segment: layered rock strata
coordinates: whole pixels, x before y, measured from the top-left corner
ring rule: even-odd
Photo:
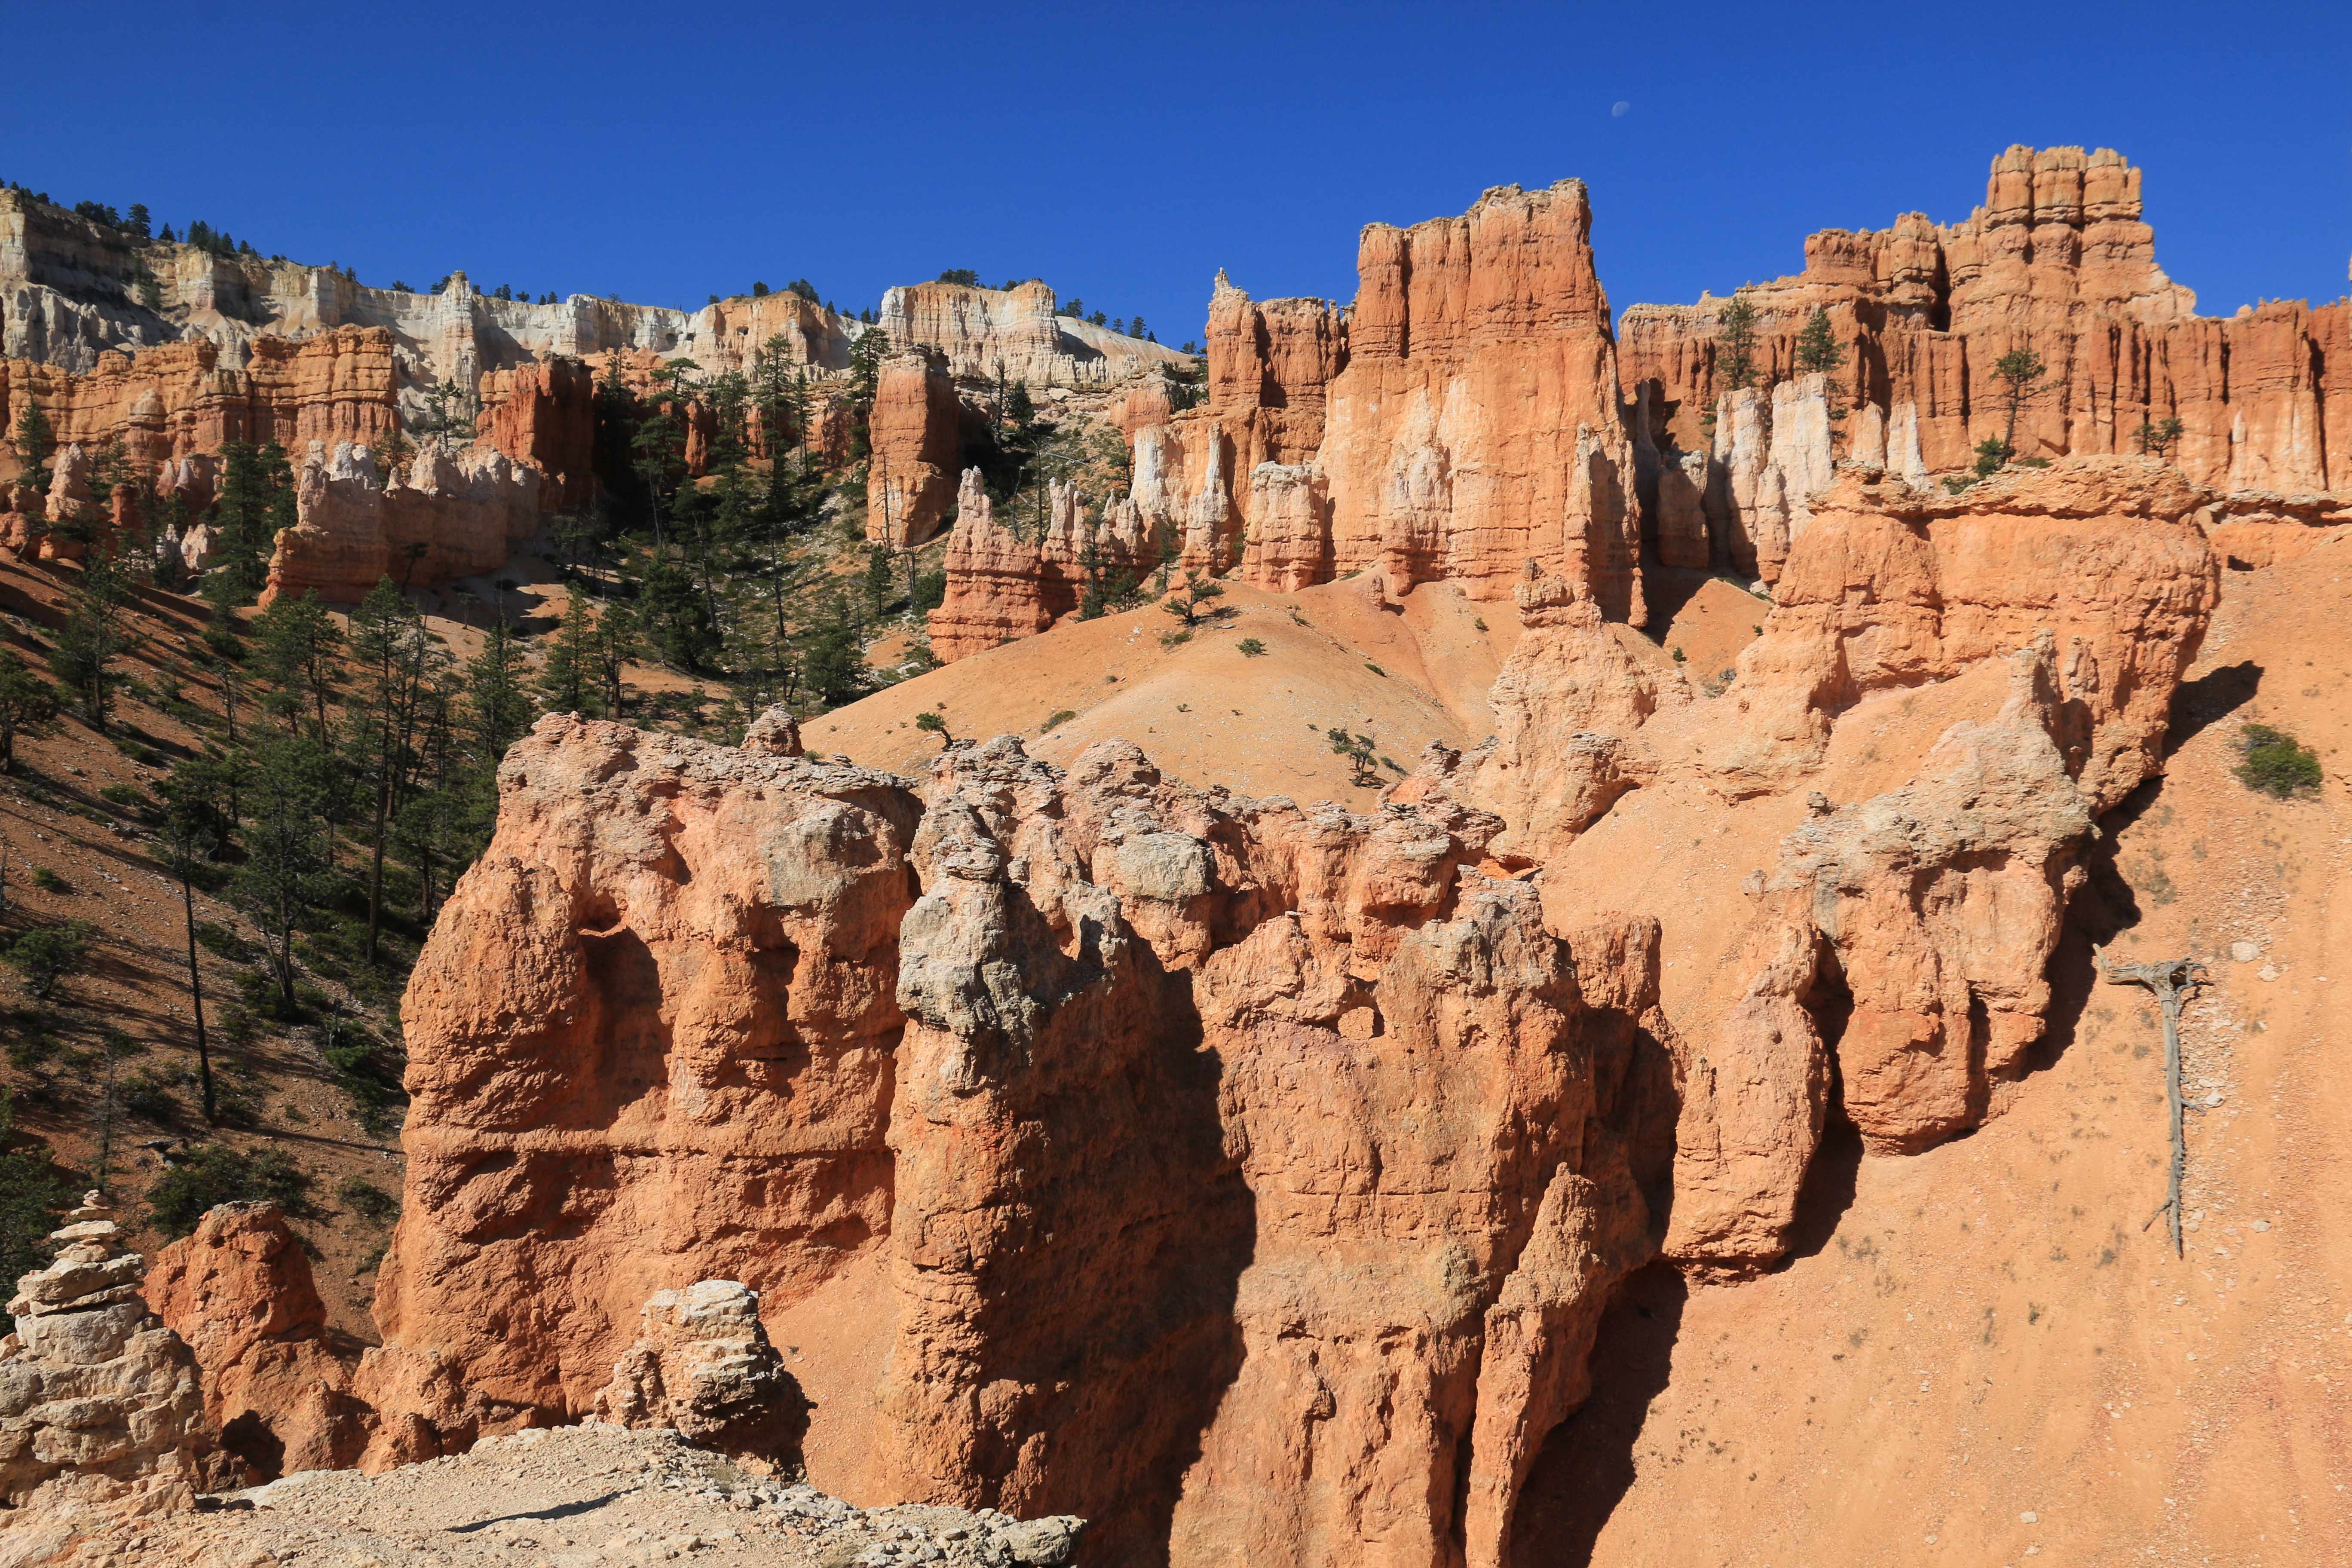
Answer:
[[[337,443],[331,453],[315,443],[296,477],[298,523],[278,534],[261,604],[315,591],[327,603],[355,604],[387,575],[397,583],[440,581],[494,570],[540,528],[541,471],[483,446],[453,452],[433,444],[417,452],[405,475],[395,475],[389,484],[379,479],[372,451],[352,443]]]
[[[155,1322],[140,1294],[142,1258],[123,1250],[112,1212],[91,1192],[48,1241],[58,1249],[50,1264],[22,1276],[9,1307],[16,1331],[0,1341],[0,1502],[10,1508],[95,1506],[138,1512],[188,1504],[202,1475],[201,1402],[195,1362],[175,1333]]]
[[[1045,629],[1081,608],[1090,580],[1099,583],[1106,593],[1138,583],[1161,561],[1160,544],[1131,504],[1097,509],[1071,484],[1051,480],[1045,492],[1046,514],[1026,534],[1001,519],[977,468],[965,471],[958,496],[956,526],[948,545],[943,604],[927,616],[932,655],[944,664]]]
[[[646,1302],[637,1338],[615,1363],[611,1383],[595,1397],[596,1417],[618,1426],[671,1429],[701,1447],[771,1458],[793,1457],[805,1419],[805,1402],[761,1324],[758,1296],[735,1281],[706,1280],[682,1290],[659,1290]]]
[[[1532,194],[1513,186],[1487,191],[1467,214],[1402,228],[1373,224],[1360,241],[1358,297],[1349,310],[1313,299],[1255,302],[1220,272],[1209,311],[1206,403],[1177,413],[1161,394],[1129,395],[1117,414],[1132,444],[1132,488],[1107,510],[1119,535],[1152,540],[1185,570],[1224,574],[1286,591],[1373,569],[1400,595],[1424,582],[1451,581],[1475,600],[1507,603],[1526,562],[1581,584],[1609,619],[1645,625],[1635,449],[1622,414],[1611,313],[1594,268],[1586,188],[1572,179]],[[974,552],[971,564],[991,581],[963,585],[950,560],[949,599],[1027,605],[1052,599],[1050,556],[1034,548]],[[1040,581],[1034,590],[1007,585],[1024,574]]]
[[[896,347],[933,350],[952,376],[995,384],[1024,383],[1033,388],[1103,386],[1161,366],[1189,364],[1192,356],[1059,313],[1055,290],[1034,279],[1004,290],[938,281],[886,289],[878,313],[879,327]]]
[[[344,329],[372,329],[390,335],[409,380],[473,385],[484,373],[541,359],[629,351],[693,359],[708,372],[744,371],[774,342],[790,360],[817,368],[845,370],[859,324],[792,291],[731,297],[691,312],[575,293],[552,303],[501,299],[452,272],[434,292],[367,287],[347,271],[244,254],[224,255],[189,244],[144,240],[7,189],[0,192],[0,358],[34,360],[76,372],[95,368],[105,354],[178,342],[210,342],[235,363],[264,339],[306,339]]]
[[[582,362],[554,357],[533,363],[485,373],[480,381],[477,440],[537,469],[544,477],[541,490],[541,506],[551,512],[586,506],[595,494],[595,391],[592,370]]]
[[[2004,475],[1959,495],[1920,492],[1870,469],[1843,468],[1792,544],[1768,616],[1725,693],[1704,703],[1645,642],[1603,620],[1573,584],[1529,571],[1518,593],[1524,629],[1490,696],[1497,734],[1466,753],[1437,749],[1391,798],[1459,801],[1507,822],[1486,853],[1507,867],[1559,868],[1579,838],[1640,791],[1670,784],[1732,803],[1809,796],[1806,820],[1748,879],[1747,928],[1724,954],[1722,989],[1686,1050],[1665,1254],[1689,1268],[1750,1269],[1780,1254],[1827,1116],[1846,1116],[1880,1153],[1918,1150],[1981,1122],[2024,1068],[2048,1019],[2050,963],[2094,821],[2159,769],[2170,705],[2218,603],[2217,562],[2200,527],[2222,511],[2218,499],[2153,459],[2082,458]],[[1875,695],[1947,684],[2002,658],[2013,666],[2006,705],[1950,727],[1899,786],[1841,806],[1819,792],[1839,718]]]
[[[2142,425],[2179,418],[2181,430],[2167,458],[2192,479],[2219,489],[2305,492],[2352,487],[2352,305],[2269,301],[2224,319],[2196,316],[2194,296],[2161,271],[2142,211],[2141,172],[2111,150],[2011,148],[1993,162],[1984,205],[1956,226],[1909,214],[1883,232],[1822,231],[1806,240],[1804,271],[1742,291],[1758,310],[1756,367],[1768,384],[1797,374],[1796,339],[1816,310],[1826,311],[1844,356],[1831,390],[1842,408],[1875,407],[1887,439],[1915,446],[1923,468],[1943,473],[1969,467],[1978,442],[2007,433],[2010,398],[1995,367],[2013,349],[2038,353],[2049,371],[2019,407],[2014,442],[2021,457],[2138,453]],[[1634,305],[1624,314],[1621,358],[1626,388],[1657,381],[1681,450],[1706,450],[1703,419],[1727,395],[1719,318],[1728,300],[1705,298],[1696,306]]]
[[[200,455],[216,455],[227,442],[278,443],[297,452],[310,441],[371,443],[396,427],[394,345],[388,332],[353,328],[332,331],[299,342],[278,338],[257,338],[243,355],[232,359],[209,341],[174,343],[127,354],[109,351],[81,373],[24,359],[0,364],[0,411],[13,431],[27,399],[39,405],[60,446],[77,443],[93,451],[119,440],[133,466],[144,472]]]
[[[1811,530],[1794,547],[1759,637],[1742,653],[1734,700],[1738,737],[1706,759],[1708,771],[1731,791],[1784,786],[1819,762],[1835,714],[1871,692],[1927,683],[2026,645],[2045,627],[2060,634],[2066,770],[2107,810],[2159,766],[2170,701],[2219,597],[2217,568],[2196,519],[2217,500],[2152,458],[2063,459],[2042,470],[2014,470],[1958,495],[1919,491],[1849,469],[1817,504]]]
[[[919,351],[892,354],[879,363],[869,421],[870,450],[866,492],[866,539],[898,550],[921,544],[936,534],[955,499],[961,442],[961,408],[952,379],[933,357]]]
[[[647,1297],[711,1279],[740,1281],[772,1310],[795,1301],[883,1242],[890,1223],[889,1110],[901,1014],[896,997],[900,923],[915,896],[907,858],[920,807],[901,779],[771,751],[736,752],[606,724],[547,719],[505,761],[499,835],[457,889],[415,973],[403,1015],[412,1034],[407,1204],[377,1288],[376,1319],[391,1344],[440,1352],[488,1421],[587,1412],[636,1333]]]

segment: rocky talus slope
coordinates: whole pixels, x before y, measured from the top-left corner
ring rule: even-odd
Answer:
[[[373,1479],[354,1471],[312,1471],[214,1499],[215,1508],[77,1523],[47,1517],[0,1529],[0,1560],[15,1568],[64,1562],[119,1568],[211,1568],[219,1563],[299,1562],[338,1568],[430,1562],[463,1568],[595,1568],[688,1562],[723,1568],[874,1568],[887,1564],[942,1563],[947,1568],[1055,1568],[1070,1562],[1082,1535],[1079,1521],[1051,1519],[1020,1521],[997,1513],[911,1505],[862,1510],[807,1486],[687,1444],[677,1432],[588,1424],[557,1430],[534,1429],[485,1441],[465,1456],[412,1466]]]

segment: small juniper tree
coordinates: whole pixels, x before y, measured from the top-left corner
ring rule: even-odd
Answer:
[[[2179,440],[2184,430],[2183,421],[2175,416],[2158,421],[2145,421],[2136,433],[2142,454],[2164,458]]]
[[[1223,596],[1225,591],[1223,584],[1194,571],[1188,571],[1181,585],[1161,603],[1161,608],[1181,620],[1187,628],[1196,626],[1213,612],[1209,607],[1211,602]]]
[[[1377,762],[1377,743],[1373,737],[1362,734],[1352,734],[1343,728],[1335,726],[1326,731],[1331,752],[1348,760],[1350,766],[1350,782],[1361,788],[1381,783]]]

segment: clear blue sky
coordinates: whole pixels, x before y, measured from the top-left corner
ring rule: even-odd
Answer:
[[[1613,304],[1686,299],[1798,268],[1802,235],[1823,226],[1880,226],[1905,209],[1956,220],[1980,198],[1989,160],[2008,143],[2112,145],[2143,166],[2160,261],[2216,314],[2258,298],[2338,298],[2352,247],[2352,5],[2137,4],[1505,6],[610,5],[213,6],[111,5],[15,4],[4,24],[11,66],[0,100],[0,174],[71,201],[143,202],[175,227],[198,216],[263,249],[422,285],[459,267],[479,282],[678,304],[805,275],[845,308],[876,302],[883,288],[968,265],[991,282],[1034,274],[1118,316],[1142,311],[1166,342],[1198,335],[1215,268],[1255,293],[1351,296],[1358,227],[1460,212],[1487,185],[1582,176],[1592,187],[1601,270]]]

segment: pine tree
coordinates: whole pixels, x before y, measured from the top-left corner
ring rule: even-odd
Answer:
[[[2019,348],[2003,354],[1995,363],[1994,375],[2005,384],[2007,391],[2007,418],[2002,440],[2004,460],[2014,453],[2015,428],[2023,400],[2034,386],[2046,374],[2046,365],[2039,354],[2026,348]]]
[[[1754,382],[1756,372],[1754,355],[1758,313],[1745,289],[1737,292],[1718,315],[1717,369],[1722,384],[1732,390],[1745,389]]]
[[[1796,343],[1796,362],[1801,372],[1828,374],[1837,370],[1845,358],[1845,348],[1836,338],[1825,308],[1817,307],[1798,337]]]
[[[184,762],[160,785],[165,805],[161,835],[167,869],[182,887],[185,958],[197,1053],[202,1106],[206,1122],[217,1124],[218,1110],[209,1054],[193,901],[193,884],[202,862],[218,850],[229,834],[228,819],[219,802],[214,770]]]
[[[234,441],[223,444],[222,477],[213,519],[218,531],[218,565],[205,574],[204,595],[218,609],[252,603],[266,584],[268,566],[278,532],[297,521],[294,479],[283,448],[274,441],[257,449],[248,442]]]
[[[595,686],[591,646],[592,618],[583,598],[575,593],[568,609],[562,615],[541,667],[534,689],[538,702],[545,710],[561,713],[574,712],[593,718],[603,712],[602,694]]]
[[[0,646],[0,773],[14,772],[14,747],[18,735],[37,733],[58,712],[57,690],[29,669],[14,649]]]
[[[527,668],[520,646],[502,616],[489,628],[481,651],[466,666],[465,724],[474,754],[494,772],[508,750],[539,715],[526,685]]]
[[[240,839],[247,855],[233,881],[239,898],[264,933],[267,960],[278,986],[282,1015],[294,1015],[294,943],[325,898],[332,867],[326,847],[331,841],[335,763],[324,747],[310,736],[297,734],[272,741],[258,751],[245,791],[246,811]]]
[[[130,610],[131,589],[110,556],[100,554],[91,556],[68,591],[68,614],[65,624],[57,631],[49,658],[50,667],[72,695],[82,721],[101,734],[107,731],[119,682],[114,665],[144,643],[144,636],[136,629]]]
[[[41,470],[55,450],[54,431],[47,414],[29,394],[24,399],[12,438],[12,446],[23,469],[15,481],[22,500],[18,510],[29,512],[33,509],[28,503],[40,496],[45,483]]]
[[[806,647],[801,663],[802,678],[810,693],[827,707],[842,706],[865,695],[871,682],[871,673],[865,661],[856,629],[838,587],[828,589],[820,599],[810,626]]]
[[[617,720],[625,716],[625,667],[642,658],[645,650],[643,636],[635,611],[626,604],[614,602],[603,606],[586,637],[591,668],[601,687],[610,715]]]
[[[2184,422],[2175,416],[2159,421],[2144,421],[2136,433],[2143,454],[2164,458],[2179,440],[2184,431]]]
[[[323,738],[327,729],[327,704],[334,690],[335,654],[341,636],[313,589],[298,600],[281,597],[274,601],[252,623],[256,644],[253,670],[274,688],[263,705],[268,711],[285,720],[290,729],[299,729],[307,704],[315,715],[313,734]]]
[[[341,749],[369,804],[368,963],[375,962],[381,929],[385,858],[394,826],[403,806],[412,766],[414,734],[420,695],[426,682],[450,661],[412,605],[385,575],[350,616],[350,664],[353,685],[344,707]]]

